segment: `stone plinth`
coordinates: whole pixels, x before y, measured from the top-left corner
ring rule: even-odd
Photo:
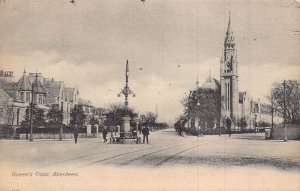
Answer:
[[[87,134],[91,134],[91,125],[86,125],[87,129]]]
[[[95,125],[96,132],[94,133],[98,133],[99,126],[100,125],[96,124]]]
[[[122,119],[121,132],[130,132],[130,121],[132,119],[128,116],[124,116],[126,117],[122,117]]]

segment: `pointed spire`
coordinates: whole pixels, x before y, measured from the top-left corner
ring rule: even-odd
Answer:
[[[229,18],[227,30],[226,34],[231,34],[232,33],[231,28],[231,12],[229,12]]]
[[[198,72],[197,74],[196,87],[197,89],[199,86]]]
[[[223,43],[228,44],[234,44],[234,38],[232,29],[231,24],[231,12],[229,12],[229,18],[228,25],[226,33],[225,42]]]
[[[21,91],[31,91],[31,84],[27,75],[26,76],[26,71],[24,70],[23,76],[20,78],[16,85],[18,90]]]
[[[211,70],[209,70],[209,80],[211,80]]]
[[[47,94],[47,89],[45,87],[41,82],[38,77],[38,73],[35,74],[35,79],[33,83],[32,83],[34,94]]]

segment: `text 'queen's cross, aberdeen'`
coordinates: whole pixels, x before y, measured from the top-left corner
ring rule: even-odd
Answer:
[[[120,97],[122,93],[125,97],[125,103],[126,115],[128,115],[128,97],[129,95],[133,95],[134,98],[135,96],[135,95],[130,89],[128,85],[129,72],[128,61],[127,59],[126,66],[126,74],[125,72],[126,80],[126,84],[125,86],[118,95],[118,97]]]

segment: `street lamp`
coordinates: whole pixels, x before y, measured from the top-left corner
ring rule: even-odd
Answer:
[[[63,102],[61,102],[61,118],[60,131],[59,140],[62,141],[63,126]]]
[[[31,110],[30,115],[30,137],[29,141],[33,141],[33,115],[34,101],[33,102],[34,98],[34,83],[32,83],[31,98],[31,105],[30,105],[31,107],[30,112]]]
[[[199,138],[200,124],[200,114],[198,114],[198,120],[197,118],[198,122],[198,130],[197,133],[198,131],[197,135]],[[200,112],[200,102],[198,98],[197,100],[197,106]]]

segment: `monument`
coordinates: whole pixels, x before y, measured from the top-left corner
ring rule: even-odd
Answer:
[[[125,74],[126,80],[125,86],[118,95],[119,98],[122,94],[125,96],[125,115],[126,116],[122,117],[122,122],[120,132],[124,135],[129,132],[130,132],[130,121],[131,119],[128,113],[128,96],[131,95],[134,97],[135,97],[135,95],[130,89],[128,84],[129,74],[129,66],[128,61],[127,59],[126,66],[126,70]]]

